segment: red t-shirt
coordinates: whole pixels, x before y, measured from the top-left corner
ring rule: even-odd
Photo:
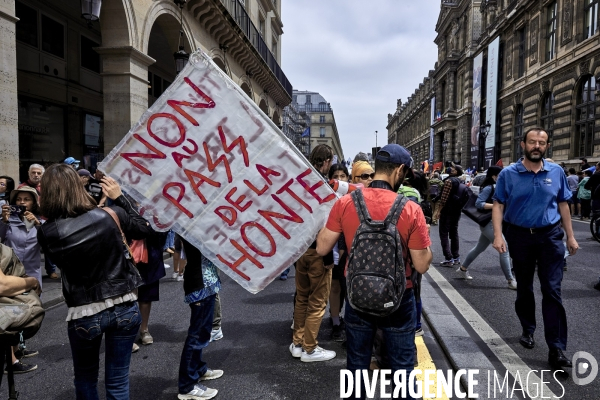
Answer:
[[[431,242],[423,213],[420,206],[413,201],[409,201],[405,206],[398,221],[397,228],[401,237],[407,278],[409,278],[412,272],[409,249],[421,250],[430,246]],[[360,224],[356,208],[350,195],[348,194],[339,199],[334,205],[331,211],[326,225],[327,229],[344,234],[347,247],[350,253],[355,233]],[[370,215],[373,220],[384,221],[398,194],[386,189],[370,188],[363,188],[362,192]],[[412,288],[412,282],[407,279],[407,288]]]

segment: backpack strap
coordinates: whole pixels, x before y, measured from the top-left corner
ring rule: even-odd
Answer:
[[[400,216],[405,206],[409,200],[403,194],[398,194],[385,220],[393,225],[397,225]]]
[[[131,250],[127,242],[126,237],[121,227],[121,225],[118,217],[115,211],[113,210],[109,207],[104,207],[100,209],[108,213],[112,218],[116,224],[120,232],[122,240],[122,242],[126,249],[129,255],[129,258],[135,266],[135,263],[133,255]]]
[[[365,200],[361,190],[356,190],[350,193],[353,200],[359,219],[360,223],[367,221],[372,221],[371,217],[366,206]]]

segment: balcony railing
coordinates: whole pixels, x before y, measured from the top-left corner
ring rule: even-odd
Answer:
[[[295,104],[295,106],[299,112],[332,112],[332,109],[329,103],[325,104],[323,103],[317,104],[313,104],[309,103],[307,104]]]
[[[243,5],[237,0],[220,0],[241,29],[273,73],[290,97],[292,96],[292,86],[283,72],[272,53],[266,44],[259,31],[252,22]]]

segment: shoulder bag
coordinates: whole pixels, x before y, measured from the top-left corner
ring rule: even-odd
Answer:
[[[476,207],[476,203],[478,196],[471,192],[468,200],[462,210],[463,213],[472,220],[477,223],[482,227],[486,225],[491,221],[492,217],[492,210],[481,210]],[[494,191],[493,188],[491,194],[486,201],[487,202],[493,195]]]

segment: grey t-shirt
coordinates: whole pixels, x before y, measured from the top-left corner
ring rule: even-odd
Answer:
[[[579,177],[576,175],[569,175],[567,176],[567,180],[569,187],[569,188],[572,192],[577,191],[577,189],[579,181]]]

